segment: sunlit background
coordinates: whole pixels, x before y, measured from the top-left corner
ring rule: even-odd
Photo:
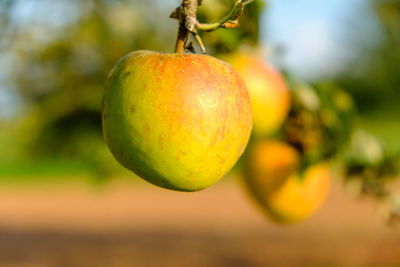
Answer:
[[[233,174],[204,192],[185,194],[154,188],[118,165],[105,145],[101,130],[101,97],[108,72],[120,57],[131,51],[142,49],[173,52],[178,23],[167,17],[181,2],[176,0],[0,0],[0,265],[11,266],[141,266],[158,265],[185,266],[206,266],[325,265],[387,265],[400,263],[400,237],[397,230],[386,227],[375,215],[379,213],[373,204],[356,200],[337,183],[324,209],[307,221],[292,227],[277,226],[266,220],[250,202]],[[388,147],[396,151],[400,149],[400,18],[400,4],[394,0],[328,0],[271,0],[250,4],[246,9],[239,28],[202,34],[209,54],[218,56],[244,48],[257,50],[260,56],[300,80],[314,84],[331,83],[341,87],[353,96],[360,116],[357,125],[373,133]],[[198,16],[201,21],[215,21],[230,10],[234,0],[204,0]]]

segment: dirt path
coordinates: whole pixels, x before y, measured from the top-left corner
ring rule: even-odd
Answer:
[[[356,201],[344,193],[339,185],[335,185],[325,206],[320,212],[305,222],[291,227],[277,226],[267,221],[250,202],[240,186],[231,180],[216,185],[207,190],[196,193],[178,193],[156,188],[145,183],[131,184],[116,182],[100,190],[81,185],[42,185],[35,187],[10,187],[0,190],[0,266],[259,266],[328,265],[333,266],[400,265],[400,231],[386,227],[376,216],[376,212],[370,204]]]

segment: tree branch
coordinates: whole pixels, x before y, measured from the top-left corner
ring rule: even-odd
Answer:
[[[198,0],[183,0],[182,4],[177,8],[173,11],[170,17],[178,20],[180,25],[177,39],[175,47],[175,53],[182,53],[185,47],[189,34],[189,32],[193,32],[195,30],[195,26],[197,21],[196,17],[198,4]]]
[[[255,0],[237,0],[235,4],[229,14],[228,14],[219,21],[215,23],[201,23],[197,22],[196,27],[199,30],[207,31],[211,31],[215,30],[219,28],[234,28],[239,26],[239,19],[243,12],[245,6],[250,3],[254,1]]]
[[[203,53],[205,53],[205,49],[202,41],[200,37],[197,33],[197,30],[210,31],[215,30],[219,28],[233,28],[239,26],[239,19],[243,12],[245,6],[255,0],[236,0],[235,4],[229,14],[222,18],[219,22],[213,23],[198,23],[196,15],[198,6],[202,4],[202,0],[183,0],[182,4],[171,13],[170,18],[178,20],[180,25],[177,39],[175,47],[175,53],[182,53],[186,46],[187,41],[190,33],[192,34],[197,42],[201,48]]]

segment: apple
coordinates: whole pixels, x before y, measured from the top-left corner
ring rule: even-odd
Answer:
[[[301,177],[299,173],[293,173],[280,188],[268,196],[267,204],[270,213],[275,221],[288,224],[302,221],[316,212],[324,203],[330,191],[331,177],[331,173],[328,164],[320,163],[320,164],[309,166],[304,172]]]
[[[279,141],[269,140],[265,140],[263,141],[257,141],[249,145],[244,161],[244,168],[246,181],[250,191],[254,192],[256,197],[260,195],[257,192],[267,193],[265,192],[271,192],[282,185],[286,180],[290,174],[297,170],[300,160],[300,155],[294,148]]]
[[[269,136],[277,131],[284,121],[290,109],[290,92],[281,74],[274,67],[257,57],[247,53],[238,52],[225,58],[240,74],[244,81],[248,89],[252,103],[253,115],[253,134],[257,137]]]
[[[228,64],[218,59],[206,55],[186,54],[166,54],[150,51],[135,51],[122,58],[112,70],[107,81],[103,98],[102,117],[104,138],[114,157],[125,167],[152,184],[169,189],[181,191],[195,191],[203,189],[215,183],[231,169],[242,154],[248,143],[252,126],[252,114],[250,98],[246,86],[238,73]]]
[[[300,158],[298,152],[289,145],[275,141],[262,141],[253,145],[245,162],[245,182],[251,194],[268,217],[277,223],[288,224],[299,222],[305,219],[317,211],[325,201],[329,193],[331,176],[330,170],[328,165],[324,163],[319,163],[308,167],[303,171],[299,171],[298,168]]]

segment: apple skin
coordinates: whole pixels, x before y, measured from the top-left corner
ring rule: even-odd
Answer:
[[[269,218],[278,223],[285,224],[291,224],[299,222],[307,218],[318,210],[325,201],[328,195],[330,188],[331,173],[328,165],[324,163],[313,165],[307,168],[300,174],[298,170],[298,166],[300,157],[297,151],[287,144],[275,141],[263,141],[253,144],[254,148],[250,148],[245,167],[245,182],[252,196],[258,203]]]
[[[290,109],[291,99],[289,90],[282,75],[273,67],[259,58],[250,54],[250,53],[239,52],[223,58],[228,62],[237,70],[243,79],[248,89],[252,103],[253,115],[253,134],[257,137],[269,136],[276,132],[282,124],[286,118]]]
[[[330,190],[331,180],[331,173],[328,164],[321,163],[307,168],[304,173],[304,177],[300,177],[298,173],[293,173],[279,189],[269,195],[267,202],[269,211],[275,221],[284,224],[290,224],[299,222],[304,220],[316,212],[325,202]]]
[[[291,174],[297,170],[300,160],[300,155],[294,148],[279,141],[269,140],[264,140],[262,141],[257,141],[250,144],[246,152],[244,167],[246,182],[251,192],[257,197],[261,195],[262,196],[275,190],[281,186]]]
[[[164,54],[143,50],[133,52],[122,58],[112,70],[107,81],[103,98],[102,121],[105,140],[114,156],[122,165],[150,183],[164,188],[181,191],[198,191],[215,183],[231,169],[242,154],[247,145],[251,133],[252,123],[252,115],[250,98],[246,86],[237,72],[228,64],[211,56],[188,54]]]

